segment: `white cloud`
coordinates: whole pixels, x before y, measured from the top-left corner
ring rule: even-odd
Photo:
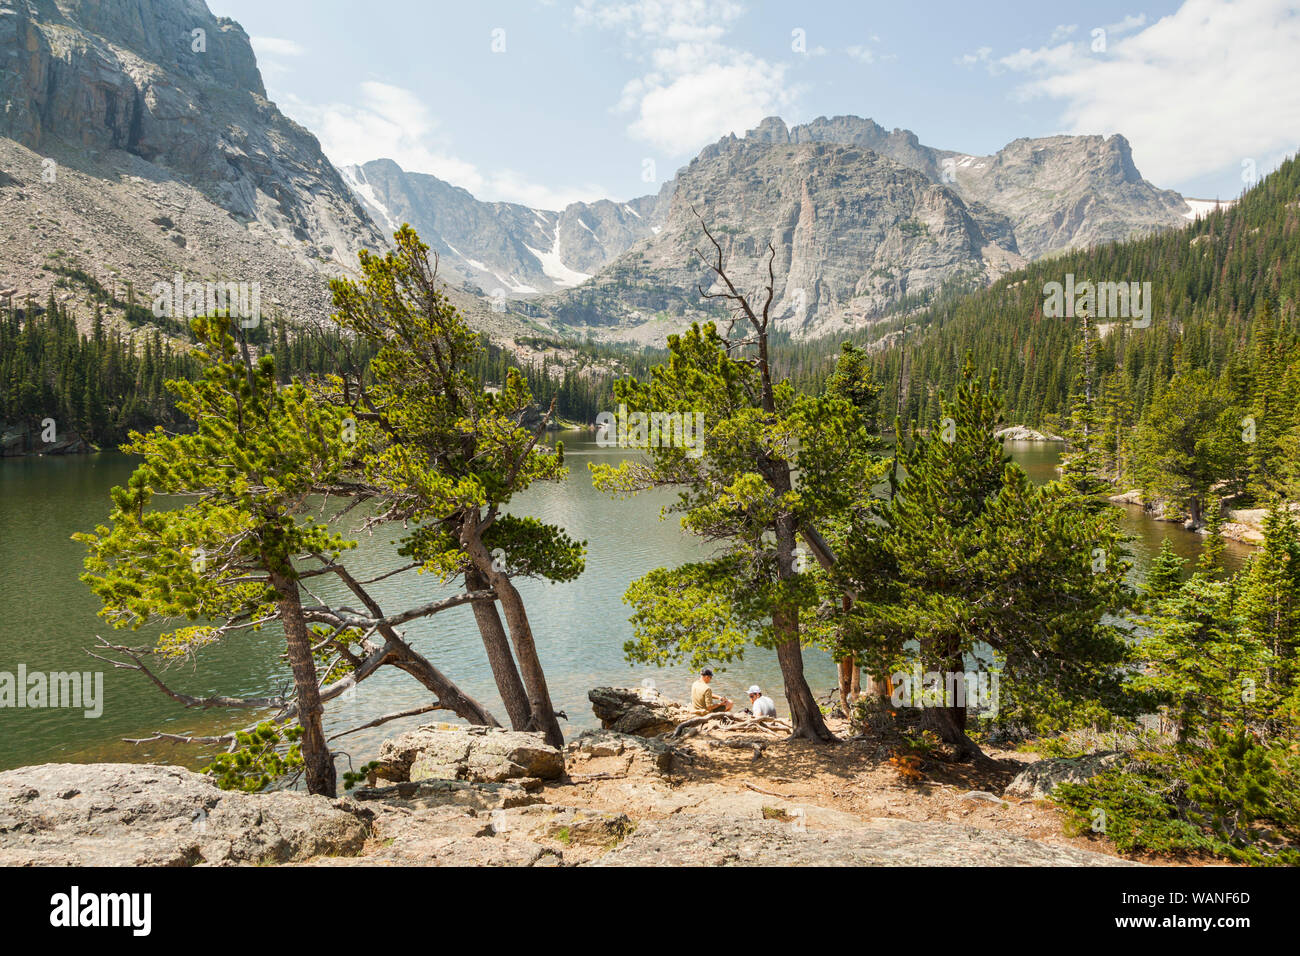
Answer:
[[[309,104],[291,95],[281,106],[317,135],[326,154],[337,166],[363,162],[389,157],[406,171],[430,174],[469,191],[478,199],[521,203],[537,208],[559,210],[573,201],[602,199],[608,192],[598,184],[554,188],[539,184],[510,169],[485,170],[448,152],[438,141],[438,122],[423,101],[410,90],[383,82],[367,81],[360,85],[358,103]]]
[[[1178,11],[1147,26],[1145,17],[1133,16],[1105,27],[1105,50],[1095,50],[1094,28],[1084,29],[1078,42],[1018,51],[1000,58],[982,57],[992,72],[1011,71],[1027,76],[1017,93],[1021,98],[1048,98],[1062,103],[1062,123],[1069,132],[1123,134],[1133,143],[1135,161],[1145,177],[1163,186],[1239,166],[1244,157],[1257,160],[1261,173],[1296,146],[1300,122],[1300,85],[1295,82],[1296,51],[1300,49],[1300,10],[1295,0],[1187,0]]]
[[[642,74],[625,83],[615,109],[634,115],[627,128],[630,135],[673,156],[685,155],[728,133],[742,133],[767,116],[779,113],[791,106],[799,91],[786,83],[786,65],[767,61],[724,42],[732,24],[744,13],[744,6],[735,0],[580,0],[573,12],[579,26],[620,32],[629,42],[629,54],[643,66]]]
[[[250,41],[257,56],[258,65],[264,76],[274,76],[292,72],[291,68],[279,58],[300,57],[307,52],[305,47],[293,40],[271,37],[251,37]]]
[[[251,43],[257,56],[300,56],[306,54],[306,49],[296,41],[288,39],[269,37],[250,37]]]
[[[992,47],[984,46],[979,48],[973,53],[965,54],[954,60],[955,63],[966,66],[972,66],[977,63],[989,63],[992,52]]]

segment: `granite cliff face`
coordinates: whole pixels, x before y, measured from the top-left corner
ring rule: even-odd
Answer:
[[[1007,223],[983,211],[975,214],[954,191],[916,171],[864,147],[820,142],[781,142],[757,136],[729,137],[707,148],[678,174],[662,229],[612,262],[588,283],[554,298],[552,316],[564,325],[630,325],[655,319],[702,318],[708,314],[697,289],[711,285],[709,270],[692,250],[713,254],[696,217],[697,210],[716,236],[739,288],[755,289],[765,274],[768,244],[774,246],[776,286],[773,313],[781,329],[812,336],[871,321],[916,294],[929,292],[960,276],[982,284],[1021,264]]]
[[[728,136],[706,148],[655,195],[626,202],[577,203],[558,213],[505,203],[488,203],[433,177],[404,172],[387,160],[345,170],[349,183],[375,219],[391,228],[408,220],[442,253],[447,270],[490,296],[535,299],[529,312],[560,330],[653,344],[690,321],[715,316],[696,289],[709,275],[692,253],[704,240],[693,206],[716,231],[729,265],[745,282],[756,283],[768,241],[776,247],[778,323],[796,336],[815,336],[867,323],[907,308],[953,279],[979,285],[1044,254],[1186,224],[1190,205],[1175,192],[1157,189],[1139,175],[1124,137],[1066,136],[1017,140],[988,157],[926,147],[910,130],[887,130],[868,119],[844,115],[791,127],[772,116],[742,137]]]
[[[357,249],[381,240],[310,133],[284,116],[267,98],[249,38],[234,20],[214,17],[201,0],[0,0],[0,134],[46,157],[81,169],[97,161],[125,167],[127,155],[149,163],[156,178],[179,178],[238,219],[293,247],[304,257],[352,264]]]
[[[235,21],[214,17],[201,0],[0,0],[0,229],[0,281],[41,303],[55,279],[49,259],[57,254],[60,266],[80,269],[119,294],[129,284],[142,299],[152,284],[181,272],[194,279],[257,282],[262,286],[263,311],[318,322],[330,314],[327,278],[355,265],[360,247],[379,248],[385,240],[308,131],[286,118],[267,97],[248,36]],[[77,290],[57,292],[75,303]]]
[[[887,130],[870,120],[843,115],[792,127],[772,116],[741,138],[729,136],[705,148],[661,195],[662,225],[586,283],[549,300],[553,321],[570,326],[607,326],[611,335],[636,337],[638,326],[660,332],[709,315],[695,288],[707,275],[690,257],[703,238],[689,203],[717,230],[729,265],[753,287],[768,240],[776,247],[778,317],[785,330],[804,336],[827,334],[844,325],[859,326],[903,307],[954,278],[986,283],[1030,258],[1186,224],[1189,204],[1175,192],[1157,189],[1140,176],[1124,137],[1066,136],[1017,140],[990,156],[974,156],[924,146],[910,130]]]
[[[1009,222],[1019,252],[1031,259],[1059,250],[1127,238],[1138,233],[1185,224],[1189,205],[1176,191],[1158,189],[1143,179],[1133,162],[1130,145],[1123,136],[1059,136],[1017,139],[990,156],[976,156],[924,146],[912,131],[895,129],[889,133],[869,119],[841,115],[830,120],[824,117],[787,130],[780,118],[769,118],[747,136],[770,142],[829,142],[866,147],[925,174],[932,181],[949,185],[974,210]]]

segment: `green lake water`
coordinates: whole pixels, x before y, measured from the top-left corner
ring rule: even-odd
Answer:
[[[210,734],[247,723],[248,713],[188,711],[162,694],[137,672],[114,669],[86,655],[97,634],[134,646],[148,644],[157,632],[116,633],[97,617],[98,602],[79,578],[84,549],[69,536],[106,520],[109,488],[126,481],[135,463],[124,455],[103,455],[0,460],[0,672],[98,671],[103,673],[103,714],[95,719],[70,709],[0,709],[0,770],[33,763],[129,760],[201,765],[209,754],[200,748],[160,743],[137,745],[122,742],[156,732]],[[576,582],[560,584],[520,581],[556,708],[568,712],[567,734],[597,726],[585,693],[595,685],[636,684],[649,677],[670,696],[686,697],[692,676],[685,668],[655,669],[628,665],[621,649],[632,633],[622,596],[630,581],[656,566],[678,564],[707,554],[703,546],[680,531],[675,517],[659,521],[659,509],[674,498],[670,493],[647,494],[628,501],[615,501],[593,490],[587,463],[620,460],[627,452],[596,446],[589,432],[563,433],[571,478],[563,484],[539,485],[518,498],[512,509],[558,524],[588,545],[587,568]],[[234,637],[202,654],[200,667],[178,666],[166,673],[167,681],[184,693],[262,696],[287,686],[282,642],[274,630]],[[470,610],[465,606],[407,626],[408,641],[503,720],[504,716]],[[326,732],[340,732],[382,715],[429,703],[429,692],[400,670],[386,669],[363,683],[350,700],[329,703]],[[1138,569],[1144,567],[1168,536],[1180,554],[1194,559],[1200,552],[1202,537],[1128,507],[1122,509]],[[749,684],[759,683],[785,710],[775,653],[755,648],[715,677],[716,690],[741,702]],[[359,765],[372,758],[382,739],[429,720],[454,719],[448,711],[404,719],[346,737],[332,744]],[[393,610],[426,601],[440,593],[435,581],[409,574],[376,585],[374,593]],[[374,575],[399,564],[387,530],[362,540],[355,556],[358,577]],[[1059,445],[1023,443],[1007,448],[1035,481],[1054,478]],[[806,650],[808,680],[817,694],[835,686],[836,667],[825,652]],[[1227,561],[1237,565],[1251,549],[1229,541]]]

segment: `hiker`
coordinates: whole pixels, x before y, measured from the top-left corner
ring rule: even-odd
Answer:
[[[754,717],[776,717],[776,710],[774,702],[769,696],[763,695],[759,685],[752,685],[747,692],[751,703],[750,711]]]
[[[724,697],[715,701],[710,685],[713,677],[713,671],[707,668],[702,671],[699,679],[692,684],[691,695],[692,706],[697,713],[707,713],[732,710],[733,702],[729,699]]]

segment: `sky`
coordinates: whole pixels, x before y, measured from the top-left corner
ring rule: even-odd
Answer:
[[[851,113],[915,132],[926,145],[983,156],[1015,139],[1065,133],[1124,134],[1140,171],[1153,184],[1199,198],[1234,198],[1253,177],[1264,175],[1300,147],[1300,0],[1204,0],[981,3],[853,0],[408,0],[206,0],[215,15],[235,18],[251,36],[269,95],[287,115],[312,130],[336,165],[389,157],[410,171],[431,173],[482,198],[557,209],[574,200],[627,199],[654,192],[704,146],[731,132],[740,135],[771,114],[791,124]]]

